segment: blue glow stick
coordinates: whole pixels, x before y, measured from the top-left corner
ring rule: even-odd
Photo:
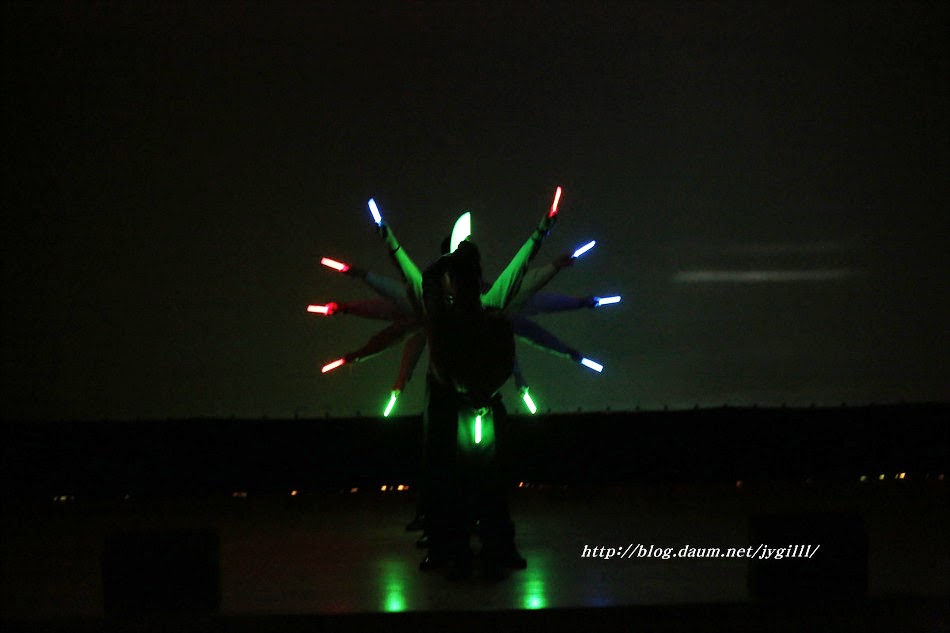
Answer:
[[[593,370],[598,372],[602,372],[603,366],[596,362],[587,358],[582,358],[580,362],[587,367]]]
[[[370,210],[374,220],[377,225],[381,225],[382,221],[381,216],[376,203],[372,197],[368,203]]]
[[[596,298],[595,307],[600,307],[604,305],[608,305],[618,303],[622,300],[620,296],[612,296],[610,297],[600,298]]]
[[[593,240],[579,248],[573,253],[572,258],[576,258],[582,255],[588,251],[593,248],[597,241]]]

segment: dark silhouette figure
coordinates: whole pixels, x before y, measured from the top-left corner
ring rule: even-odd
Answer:
[[[420,566],[425,570],[451,565],[450,577],[463,577],[471,574],[473,555],[469,545],[472,525],[477,521],[483,546],[481,556],[489,575],[499,575],[504,568],[523,568],[526,564],[514,545],[514,526],[508,511],[504,462],[506,412],[498,392],[511,375],[514,358],[514,337],[508,317],[497,307],[483,305],[480,259],[476,245],[464,240],[455,252],[443,256],[423,272],[422,288],[430,357],[425,415],[426,528],[429,539],[429,554]]]
[[[407,303],[423,327],[430,352],[425,416],[425,463],[423,467],[423,491],[430,552],[420,565],[423,570],[451,566],[450,577],[464,577],[471,573],[473,558],[468,539],[472,524],[478,521],[483,542],[482,557],[492,575],[500,574],[504,568],[523,568],[527,565],[514,546],[514,526],[509,516],[503,467],[505,411],[497,392],[511,375],[514,362],[514,336],[508,311],[514,308],[529,265],[556,218],[556,203],[493,283],[486,288],[482,281],[480,256],[477,247],[467,240],[420,272],[387,225],[379,223],[379,232],[404,280]],[[538,276],[538,288],[550,277]]]

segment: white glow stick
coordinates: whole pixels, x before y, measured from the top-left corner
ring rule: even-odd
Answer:
[[[455,251],[461,242],[471,235],[471,212],[464,212],[456,221],[451,235],[450,244],[450,253]]]

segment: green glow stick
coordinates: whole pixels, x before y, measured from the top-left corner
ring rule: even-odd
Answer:
[[[388,417],[394,408],[399,393],[395,390],[391,392],[391,396],[383,414],[385,418]]]
[[[526,388],[523,393],[523,399],[528,409],[532,415],[536,414],[537,408],[530,396]]]

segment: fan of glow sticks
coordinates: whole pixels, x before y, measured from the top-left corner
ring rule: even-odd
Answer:
[[[393,412],[399,396],[408,383],[426,345],[426,339],[422,316],[409,298],[407,287],[422,279],[417,269],[395,240],[391,230],[384,222],[376,201],[370,198],[368,207],[378,231],[390,247],[390,252],[403,277],[401,281],[394,278],[361,269],[324,256],[319,263],[332,270],[358,278],[374,290],[379,299],[307,305],[307,313],[325,316],[344,314],[391,322],[360,348],[324,365],[321,370],[324,374],[346,364],[361,362],[403,342],[403,351],[398,373],[383,413],[386,418]],[[528,270],[507,309],[516,338],[545,351],[580,364],[596,372],[602,372],[604,367],[563,342],[529,317],[536,314],[560,312],[585,308],[597,308],[621,302],[621,296],[598,296],[576,297],[540,291],[563,266],[553,263]],[[471,214],[466,212],[459,217],[453,229],[450,242],[450,252],[454,251],[461,241],[471,236]],[[516,386],[527,409],[533,414],[538,411],[516,358],[512,373]],[[571,261],[577,260],[597,244],[592,240],[572,251]],[[550,220],[556,216],[562,189],[557,186],[554,200],[546,216]]]

